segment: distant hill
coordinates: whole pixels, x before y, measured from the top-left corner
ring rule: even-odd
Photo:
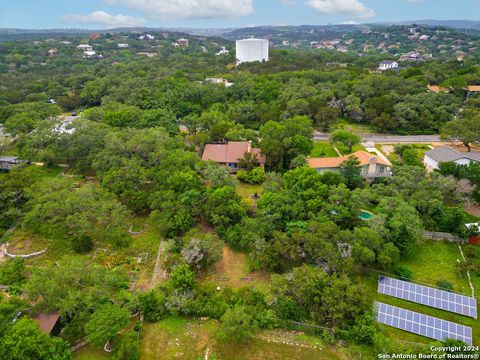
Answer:
[[[155,32],[161,31],[180,32],[200,36],[221,36],[231,40],[248,37],[256,37],[271,38],[278,37],[302,40],[310,39],[309,35],[316,35],[312,37],[316,40],[323,38],[322,34],[327,37],[335,34],[366,30],[375,25],[411,25],[415,24],[427,26],[436,26],[449,27],[457,29],[473,30],[480,31],[480,21],[466,20],[439,20],[428,19],[424,20],[376,23],[368,24],[342,24],[320,25],[278,26],[264,26],[237,28],[199,28],[177,27],[166,28],[136,27],[105,29],[100,30],[96,29],[29,29],[7,28],[0,28],[0,35],[6,36],[11,35],[23,36],[28,35],[48,35],[53,37],[57,37],[61,35],[80,35],[95,32],[102,34],[109,32],[112,33],[135,32]]]
[[[264,26],[241,28],[226,32],[221,35],[223,37],[231,40],[248,37],[273,38],[280,38],[294,40],[320,40],[324,38],[329,38],[339,33],[346,33],[368,29],[369,25],[302,25],[298,26]]]
[[[480,21],[466,20],[438,20],[429,19],[425,20],[421,20],[409,21],[398,22],[380,23],[386,25],[395,25],[393,24],[410,25],[416,24],[420,25],[448,27],[459,29],[463,29],[478,30],[480,31]]]

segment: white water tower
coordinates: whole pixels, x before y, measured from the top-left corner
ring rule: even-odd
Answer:
[[[269,41],[266,39],[262,39],[248,38],[250,39],[236,40],[236,51],[237,65],[246,62],[260,62],[269,60]]]

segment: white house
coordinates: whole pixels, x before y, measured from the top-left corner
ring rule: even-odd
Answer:
[[[91,45],[87,44],[81,44],[76,47],[76,48],[80,50],[87,51],[93,51],[93,47]]]
[[[435,149],[427,151],[424,156],[424,164],[428,171],[432,171],[438,169],[440,163],[447,162],[453,162],[459,165],[467,165],[473,162],[480,163],[480,152],[466,152],[468,153],[461,152],[449,147],[440,147]]]
[[[408,61],[416,62],[423,61],[423,55],[417,52],[410,52],[405,54],[400,57],[399,61],[403,62]]]
[[[182,39],[178,39],[177,42],[178,46],[182,48],[187,48],[189,45],[189,40],[184,38],[180,38]]]
[[[399,66],[398,62],[389,60],[385,60],[380,63],[378,69],[381,71],[393,70],[398,68]]]
[[[222,47],[219,52],[214,55],[220,56],[221,55],[225,55],[229,54],[229,50],[228,50],[224,47]]]
[[[84,51],[83,56],[83,58],[88,59],[99,57],[101,56],[99,55],[97,56],[96,52],[92,50],[93,51]]]
[[[230,87],[234,85],[234,84],[229,82],[227,79],[219,78],[207,78],[206,77],[205,82],[215,84],[221,84],[225,86],[226,87]]]
[[[129,44],[125,43],[119,43],[117,44],[118,48],[128,48],[129,46]]]
[[[139,35],[139,40],[146,41],[150,41],[155,39],[155,36],[154,36],[150,34],[145,34],[140,36]]]

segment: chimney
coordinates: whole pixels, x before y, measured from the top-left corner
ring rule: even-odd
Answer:
[[[247,152],[250,153],[252,152],[252,141],[248,141],[248,143]]]

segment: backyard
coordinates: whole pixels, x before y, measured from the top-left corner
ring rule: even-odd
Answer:
[[[454,291],[471,296],[471,291],[466,275],[457,271],[457,261],[463,261],[457,244],[425,240],[419,244],[409,257],[402,260],[396,267],[406,267],[412,271],[412,282],[427,286],[436,287],[438,281],[445,280],[451,283]],[[410,302],[393,297],[377,293],[378,279],[380,272],[369,270],[364,270],[357,280],[365,285],[372,302],[378,301],[449,321],[472,327],[474,344],[480,346],[480,325],[478,320],[449,312]],[[380,325],[384,332],[389,338],[427,344],[433,342],[430,339],[387,326]],[[480,289],[480,283],[477,276],[472,278],[476,292]],[[387,273],[383,275],[393,276]]]

